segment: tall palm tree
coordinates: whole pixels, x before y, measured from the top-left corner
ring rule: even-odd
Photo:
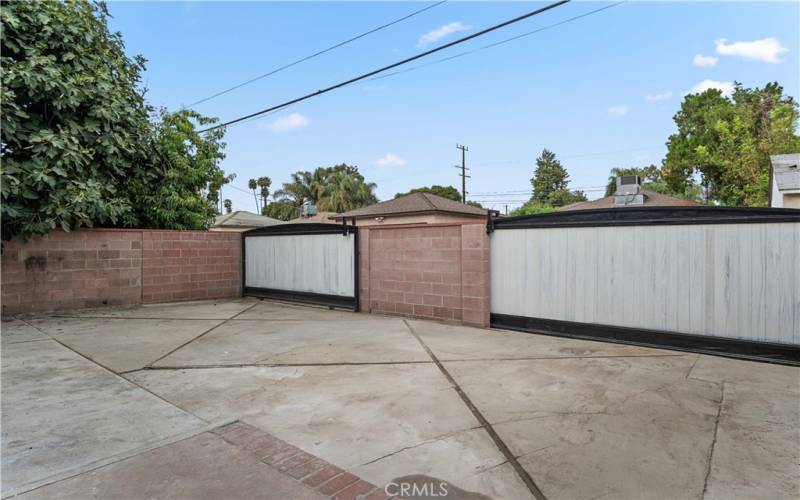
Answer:
[[[257,180],[253,179],[249,179],[248,184],[249,189],[253,191],[255,203],[256,203],[256,212],[259,213],[261,212],[258,201],[258,198],[256,194],[256,190],[258,186]]]
[[[260,196],[262,201],[261,205],[262,209],[267,205],[267,199],[269,195],[269,188],[271,185],[271,179],[268,177],[258,177],[257,184],[260,188]]]

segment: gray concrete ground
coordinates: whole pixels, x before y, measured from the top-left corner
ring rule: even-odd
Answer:
[[[800,368],[726,359],[678,352],[448,325],[244,299],[73,312],[65,315],[43,315],[2,323],[2,496],[28,491],[23,498],[63,498],[312,497],[313,493],[283,481],[275,472],[238,454],[206,431],[217,424],[240,419],[380,486],[402,476],[422,475],[442,479],[461,489],[497,498],[531,498],[540,491],[547,498],[798,498],[800,490]]]

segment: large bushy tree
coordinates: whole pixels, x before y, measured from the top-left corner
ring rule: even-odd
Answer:
[[[365,181],[363,175],[359,173],[358,167],[342,164],[331,167],[320,167],[312,172],[300,171],[293,173],[291,181],[283,184],[282,189],[276,192],[274,197],[276,202],[293,205],[300,208],[306,200],[313,202],[319,211],[343,212],[378,202],[374,192],[376,185]]]
[[[569,175],[566,169],[551,151],[545,148],[536,160],[536,168],[530,181],[533,189],[531,202],[536,205],[546,205],[557,207],[580,201],[586,201],[586,195],[581,191],[572,191],[568,190],[569,180]]]
[[[219,164],[223,158],[222,128],[199,135],[194,124],[211,125],[216,121],[189,110],[170,113],[162,110],[160,119],[154,126],[153,148],[148,167],[143,168],[141,174],[124,184],[132,209],[126,225],[170,229],[206,229],[218,214],[219,190],[223,185],[231,180],[233,176],[226,176]]]
[[[110,33],[107,26],[108,12],[104,3],[92,3],[82,0],[40,2],[3,2],[0,17],[2,21],[2,78],[2,136],[0,140],[0,159],[2,163],[2,226],[4,239],[42,234],[54,228],[69,229],[91,225],[196,228],[207,227],[216,208],[218,187],[227,179],[216,164],[221,157],[220,133],[199,139],[193,126],[210,121],[190,112],[154,116],[145,102],[141,79],[145,61],[141,56],[127,57],[120,33]],[[153,200],[153,204],[142,206],[142,200]],[[184,138],[192,144],[178,144]]]
[[[396,198],[414,193],[430,193],[457,202],[461,202],[462,198],[460,191],[456,188],[452,186],[431,185],[433,186],[416,188],[409,190],[408,192],[398,193],[393,197]]]
[[[710,201],[725,205],[766,205],[768,201],[769,155],[800,151],[800,139],[796,134],[798,122],[798,106],[792,97],[784,95],[782,87],[776,83],[769,83],[763,88],[748,89],[737,83],[731,98],[723,96],[719,90],[711,89],[699,94],[687,95],[674,119],[678,129],[668,140],[668,152],[662,168],[665,181],[673,192],[685,192],[695,174],[700,174]]]

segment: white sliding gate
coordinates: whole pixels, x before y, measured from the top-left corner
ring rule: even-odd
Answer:
[[[355,227],[335,224],[302,223],[298,224],[282,224],[243,232],[244,294],[250,295],[299,301],[357,309],[357,233]]]
[[[800,357],[800,210],[699,208],[627,208],[565,212],[496,221],[491,238],[491,308],[493,325],[501,327],[709,351],[736,351],[740,354],[781,358]]]

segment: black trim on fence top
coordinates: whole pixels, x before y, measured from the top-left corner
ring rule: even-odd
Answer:
[[[244,237],[257,236],[303,235],[306,234],[348,234],[356,232],[356,227],[348,225],[323,223],[284,223],[248,230],[243,233]]]
[[[785,344],[727,338],[607,325],[585,323],[491,313],[490,320],[491,327],[555,336],[644,346],[730,357],[782,364],[800,365],[800,346]]]
[[[624,207],[566,211],[493,219],[486,229],[491,230],[539,228],[617,226],[648,225],[734,224],[749,223],[800,222],[800,209],[746,207],[717,207],[709,206],[687,207],[629,207]]]

